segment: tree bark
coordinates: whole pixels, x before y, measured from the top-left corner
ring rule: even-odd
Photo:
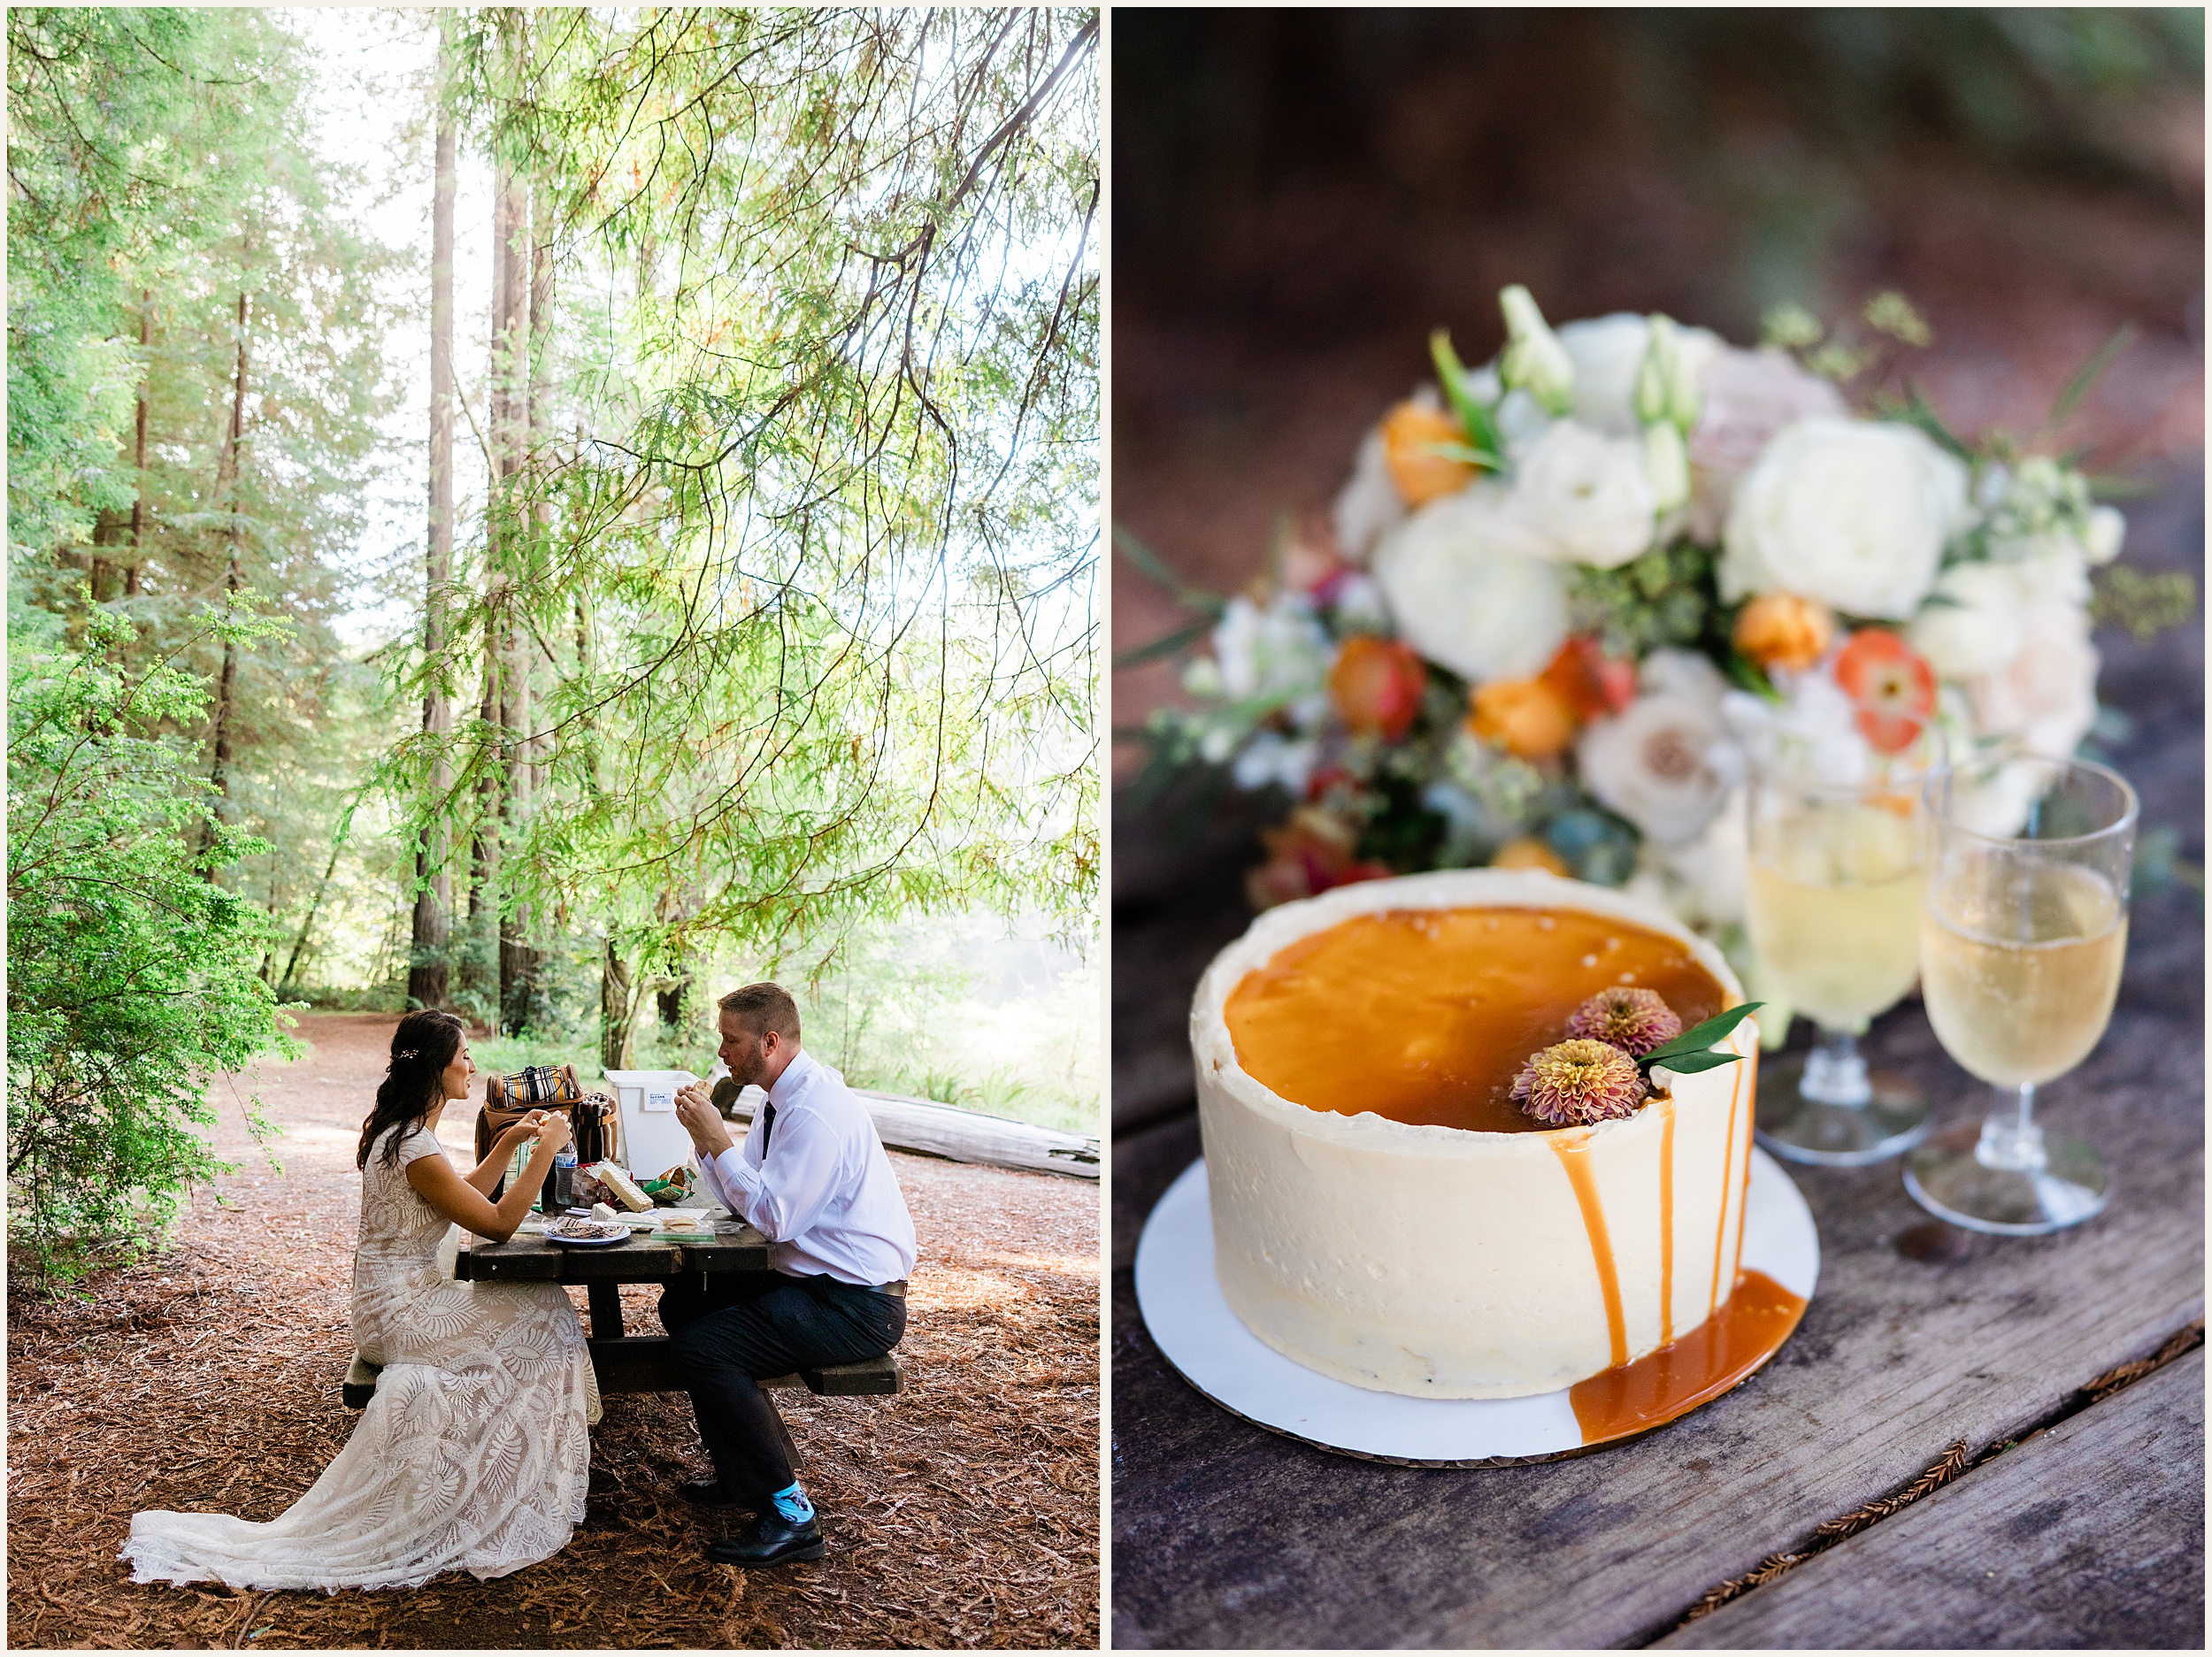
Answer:
[[[243,529],[239,489],[242,464],[242,420],[249,372],[248,324],[250,297],[242,291],[237,299],[237,346],[234,395],[227,442],[219,463],[217,495],[227,495],[230,506],[226,593],[233,597],[242,589],[242,554]],[[236,641],[226,641],[219,680],[213,732],[211,783],[217,796],[217,816],[225,816],[233,754],[232,732],[238,662]],[[213,823],[203,822],[200,848],[204,853],[214,844]]]
[[[439,97],[435,144],[431,295],[430,425],[425,622],[425,662],[428,682],[424,702],[423,730],[434,739],[442,739],[451,727],[451,708],[442,679],[446,638],[443,608],[453,550],[453,272],[457,134],[455,119],[446,97],[451,71],[450,13],[441,13]],[[426,824],[424,845],[418,854],[408,994],[412,1006],[441,1009],[449,1000],[448,943],[451,887],[442,824]],[[442,815],[451,773],[442,754],[433,763],[430,786],[434,813]]]
[[[319,909],[333,877],[344,841],[343,834],[334,838],[332,849],[325,871],[311,901],[311,904],[294,941],[286,967],[276,986],[280,999],[294,987],[299,963]],[[272,911],[275,907],[273,895]]]
[[[528,422],[531,278],[528,194],[521,177],[503,159],[496,168],[495,212],[495,392],[491,418],[496,479],[491,561],[496,595],[493,614],[500,660],[497,715],[503,771],[499,827],[503,841],[518,827],[528,802],[529,652],[515,612],[518,599],[517,575],[528,541],[524,520],[518,516]],[[512,1032],[536,1023],[536,953],[527,945],[531,918],[526,908],[502,902],[499,926],[499,1003],[502,1027]]]
[[[609,1070],[634,1068],[634,1004],[631,970],[618,955],[614,939],[607,938],[603,948],[601,1009],[601,1062]]]
[[[136,596],[140,591],[144,547],[146,495],[146,470],[150,406],[151,290],[142,290],[139,342],[142,351],[142,369],[136,404],[134,459],[135,485],[130,518],[131,561],[125,568],[124,596]]]
[[[662,1026],[672,1032],[681,1028],[693,983],[692,976],[687,974],[670,986],[657,992],[657,1015]]]

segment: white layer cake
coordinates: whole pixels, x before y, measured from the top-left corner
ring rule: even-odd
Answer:
[[[1736,1005],[1744,993],[1719,952],[1662,910],[1619,893],[1538,871],[1478,870],[1360,883],[1267,911],[1210,965],[1194,1001],[1191,1028],[1220,1284],[1230,1304],[1262,1341],[1310,1369],[1357,1385],[1417,1396],[1496,1399],[1554,1391],[1652,1352],[1704,1322],[1735,1282],[1750,1149],[1757,1045],[1756,1020],[1745,1020],[1720,1047],[1743,1061],[1671,1080],[1671,1099],[1651,1099],[1634,1116],[1584,1128],[1493,1133],[1311,1109],[1279,1096],[1240,1067],[1224,1011],[1237,984],[1289,943],[1359,915],[1429,909],[1580,909],[1678,940]],[[1568,1167],[1585,1168],[1594,1200],[1587,1213]],[[1604,1268],[1609,1260],[1619,1313],[1609,1315]]]

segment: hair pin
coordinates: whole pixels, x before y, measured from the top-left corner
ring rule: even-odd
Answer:
[[[397,1056],[403,1059],[416,1059],[419,1055],[418,1050],[411,1049],[398,1052]]]

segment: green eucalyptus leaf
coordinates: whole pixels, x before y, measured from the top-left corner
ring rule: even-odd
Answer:
[[[1647,1068],[1655,1063],[1665,1062],[1674,1069],[1671,1060],[1709,1049],[1729,1035],[1747,1017],[1766,1004],[1762,1001],[1746,1001],[1689,1029],[1659,1048],[1645,1055],[1640,1062]]]
[[[1655,1055],[1647,1055],[1646,1065],[1659,1064],[1678,1075],[1689,1075],[1714,1069],[1724,1064],[1741,1062],[1740,1055],[1709,1051],[1681,1054],[1663,1058]]]

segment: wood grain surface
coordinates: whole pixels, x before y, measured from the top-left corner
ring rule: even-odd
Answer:
[[[2107,1036],[2086,1063],[2039,1093],[2040,1119],[2098,1143],[2116,1173],[2110,1208],[2075,1231],[2029,1240],[1977,1237],[1933,1223],[1905,1194],[1896,1162],[1862,1170],[1791,1170],[1813,1211],[1824,1247],[1821,1281],[1801,1328],[1770,1366],[1737,1391],[1642,1440],[1555,1464],[1478,1470],[1405,1469],[1329,1454],[1233,1419],[1176,1377],[1145,1335],[1131,1283],[1136,1239],[1153,1202],[1199,1152],[1183,1024],[1191,989],[1212,953],[1243,926],[1233,883],[1252,854],[1232,832],[1203,832],[1174,848],[1157,823],[1125,821],[1117,829],[1113,1316],[1114,1645],[1123,1647],[1620,1647],[1663,1638],[1707,1591],[1808,1541],[1818,1524],[1900,1489],[1960,1439],[1977,1455],[2082,1404],[2081,1385],[2116,1364],[2149,1354],[2203,1308],[2203,910],[2194,890],[2172,883],[2138,897],[2122,996]],[[2070,1569],[2071,1541],[2108,1515],[2113,1547],[2158,1568],[2101,1577],[2093,1643],[2154,1647],[2201,1644],[2200,1598],[2176,1602],[2172,1583],[2201,1578],[2203,1503],[2124,1500],[2107,1483],[2082,1494],[2078,1520],[2006,1533],[2004,1515],[1954,1494],[1947,1507],[2011,1538],[2024,1568]],[[2178,828],[2185,858],[2202,861],[2202,633],[2194,624],[2145,645],[2103,629],[2101,694],[2132,723],[2105,751],[2142,792],[2145,824]],[[2055,1459],[2070,1435],[2085,1456],[2114,1450],[2148,1411],[2176,1481],[2203,1484],[2202,1416],[2182,1409],[2171,1378],[2088,1405],[2046,1450],[2010,1452],[1966,1476],[2001,1497],[2042,1466],[2075,1477],[2077,1464]],[[1865,1531],[1809,1580],[1833,1584],[1836,1638],[1793,1623],[1762,1624],[1747,1644],[1912,1644],[1878,1580],[1851,1566],[1918,1507]],[[1878,1067],[1905,1071],[1932,1092],[1939,1125],[1981,1117],[1989,1094],[1944,1055],[1916,1001],[1878,1020],[1865,1046]],[[2132,513],[2146,565],[2186,565],[2201,558],[2202,479],[2192,476]],[[2067,1643],[2055,1600],[1993,1593],[1966,1607],[1980,1644]],[[1724,1638],[1778,1603],[1786,1576],[1695,1625],[1698,1638]]]
[[[2200,1458],[2204,1424],[2204,1354],[2200,1347],[2087,1411],[2027,1440],[1901,1513],[1656,1643],[1668,1648],[1763,1649],[1834,1646],[1955,1649],[2001,1645],[2072,1649],[2138,1645],[2176,1649],[2201,1647],[2205,1631],[2201,1553],[2184,1545],[2188,1531],[2202,1532],[2206,1498]]]

